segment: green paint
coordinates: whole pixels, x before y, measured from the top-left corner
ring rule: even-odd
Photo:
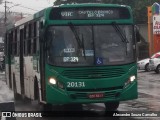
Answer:
[[[137,76],[137,69],[136,64],[130,64],[128,65],[115,66],[97,67],[90,67],[74,68],[63,68],[55,67],[48,65],[46,65],[46,92],[47,102],[54,104],[58,104],[75,103],[88,103],[114,101],[118,101],[136,99],[138,95],[137,88],[137,80],[131,84],[129,85],[124,89],[124,83],[128,80],[130,76],[135,75]],[[113,72],[115,69],[119,69],[123,71],[123,74],[119,74],[119,76],[118,77],[108,76],[108,78],[100,78],[92,79],[88,78],[82,79],[78,79],[74,78],[72,79],[64,75],[64,71],[75,71],[73,72],[78,71],[77,73],[79,75],[84,76],[84,75],[89,69],[93,71],[94,70],[108,70]],[[87,98],[87,94],[91,93],[95,93],[96,92],[101,92],[105,93],[109,92],[107,97],[105,98],[92,100]],[[68,80],[70,82],[85,82],[85,87],[83,88],[71,88],[75,90],[71,91],[67,90],[67,84]],[[47,80],[51,77],[55,78],[58,82],[62,83],[65,87],[64,89],[58,88],[58,86],[51,85]],[[120,93],[119,97],[114,97],[109,94],[113,94],[115,93]],[[70,97],[71,93],[73,96],[73,94],[78,96],[77,99],[72,99],[74,98]],[[111,89],[107,90],[107,88],[113,88]],[[81,95],[77,95],[81,93],[83,95],[79,96]],[[80,75],[78,72],[82,73]],[[117,87],[117,89],[113,89],[116,87]],[[103,89],[99,91],[98,89]]]

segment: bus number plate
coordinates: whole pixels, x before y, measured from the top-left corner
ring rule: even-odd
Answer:
[[[85,87],[85,82],[67,82],[67,87],[70,88],[75,87],[73,88],[77,87],[75,88]]]
[[[103,98],[104,97],[104,93],[91,93],[93,94],[88,94],[88,98],[92,99],[97,98]]]

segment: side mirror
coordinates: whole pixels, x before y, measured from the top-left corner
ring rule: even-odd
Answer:
[[[135,26],[135,36],[136,42],[140,42],[140,34],[137,26]]]

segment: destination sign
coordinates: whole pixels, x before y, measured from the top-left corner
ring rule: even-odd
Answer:
[[[66,19],[70,20],[71,19],[75,20],[96,19],[94,20],[101,19],[126,19],[130,18],[130,14],[128,9],[123,7],[97,7],[93,8],[93,7],[91,8],[53,8],[53,9],[50,14],[50,19],[55,20],[53,19],[58,20],[68,20]]]

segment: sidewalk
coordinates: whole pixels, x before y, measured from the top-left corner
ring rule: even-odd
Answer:
[[[11,111],[15,111],[14,104],[14,99],[13,92],[9,89],[7,85],[6,86],[5,72],[0,72],[0,114],[3,110],[4,112]],[[10,118],[12,117],[6,118],[1,116],[1,113],[0,116],[0,120],[15,120],[15,118]]]
[[[15,101],[14,100],[14,98],[12,90],[10,90],[6,84],[5,73],[6,72],[0,72],[0,103],[5,102]]]

